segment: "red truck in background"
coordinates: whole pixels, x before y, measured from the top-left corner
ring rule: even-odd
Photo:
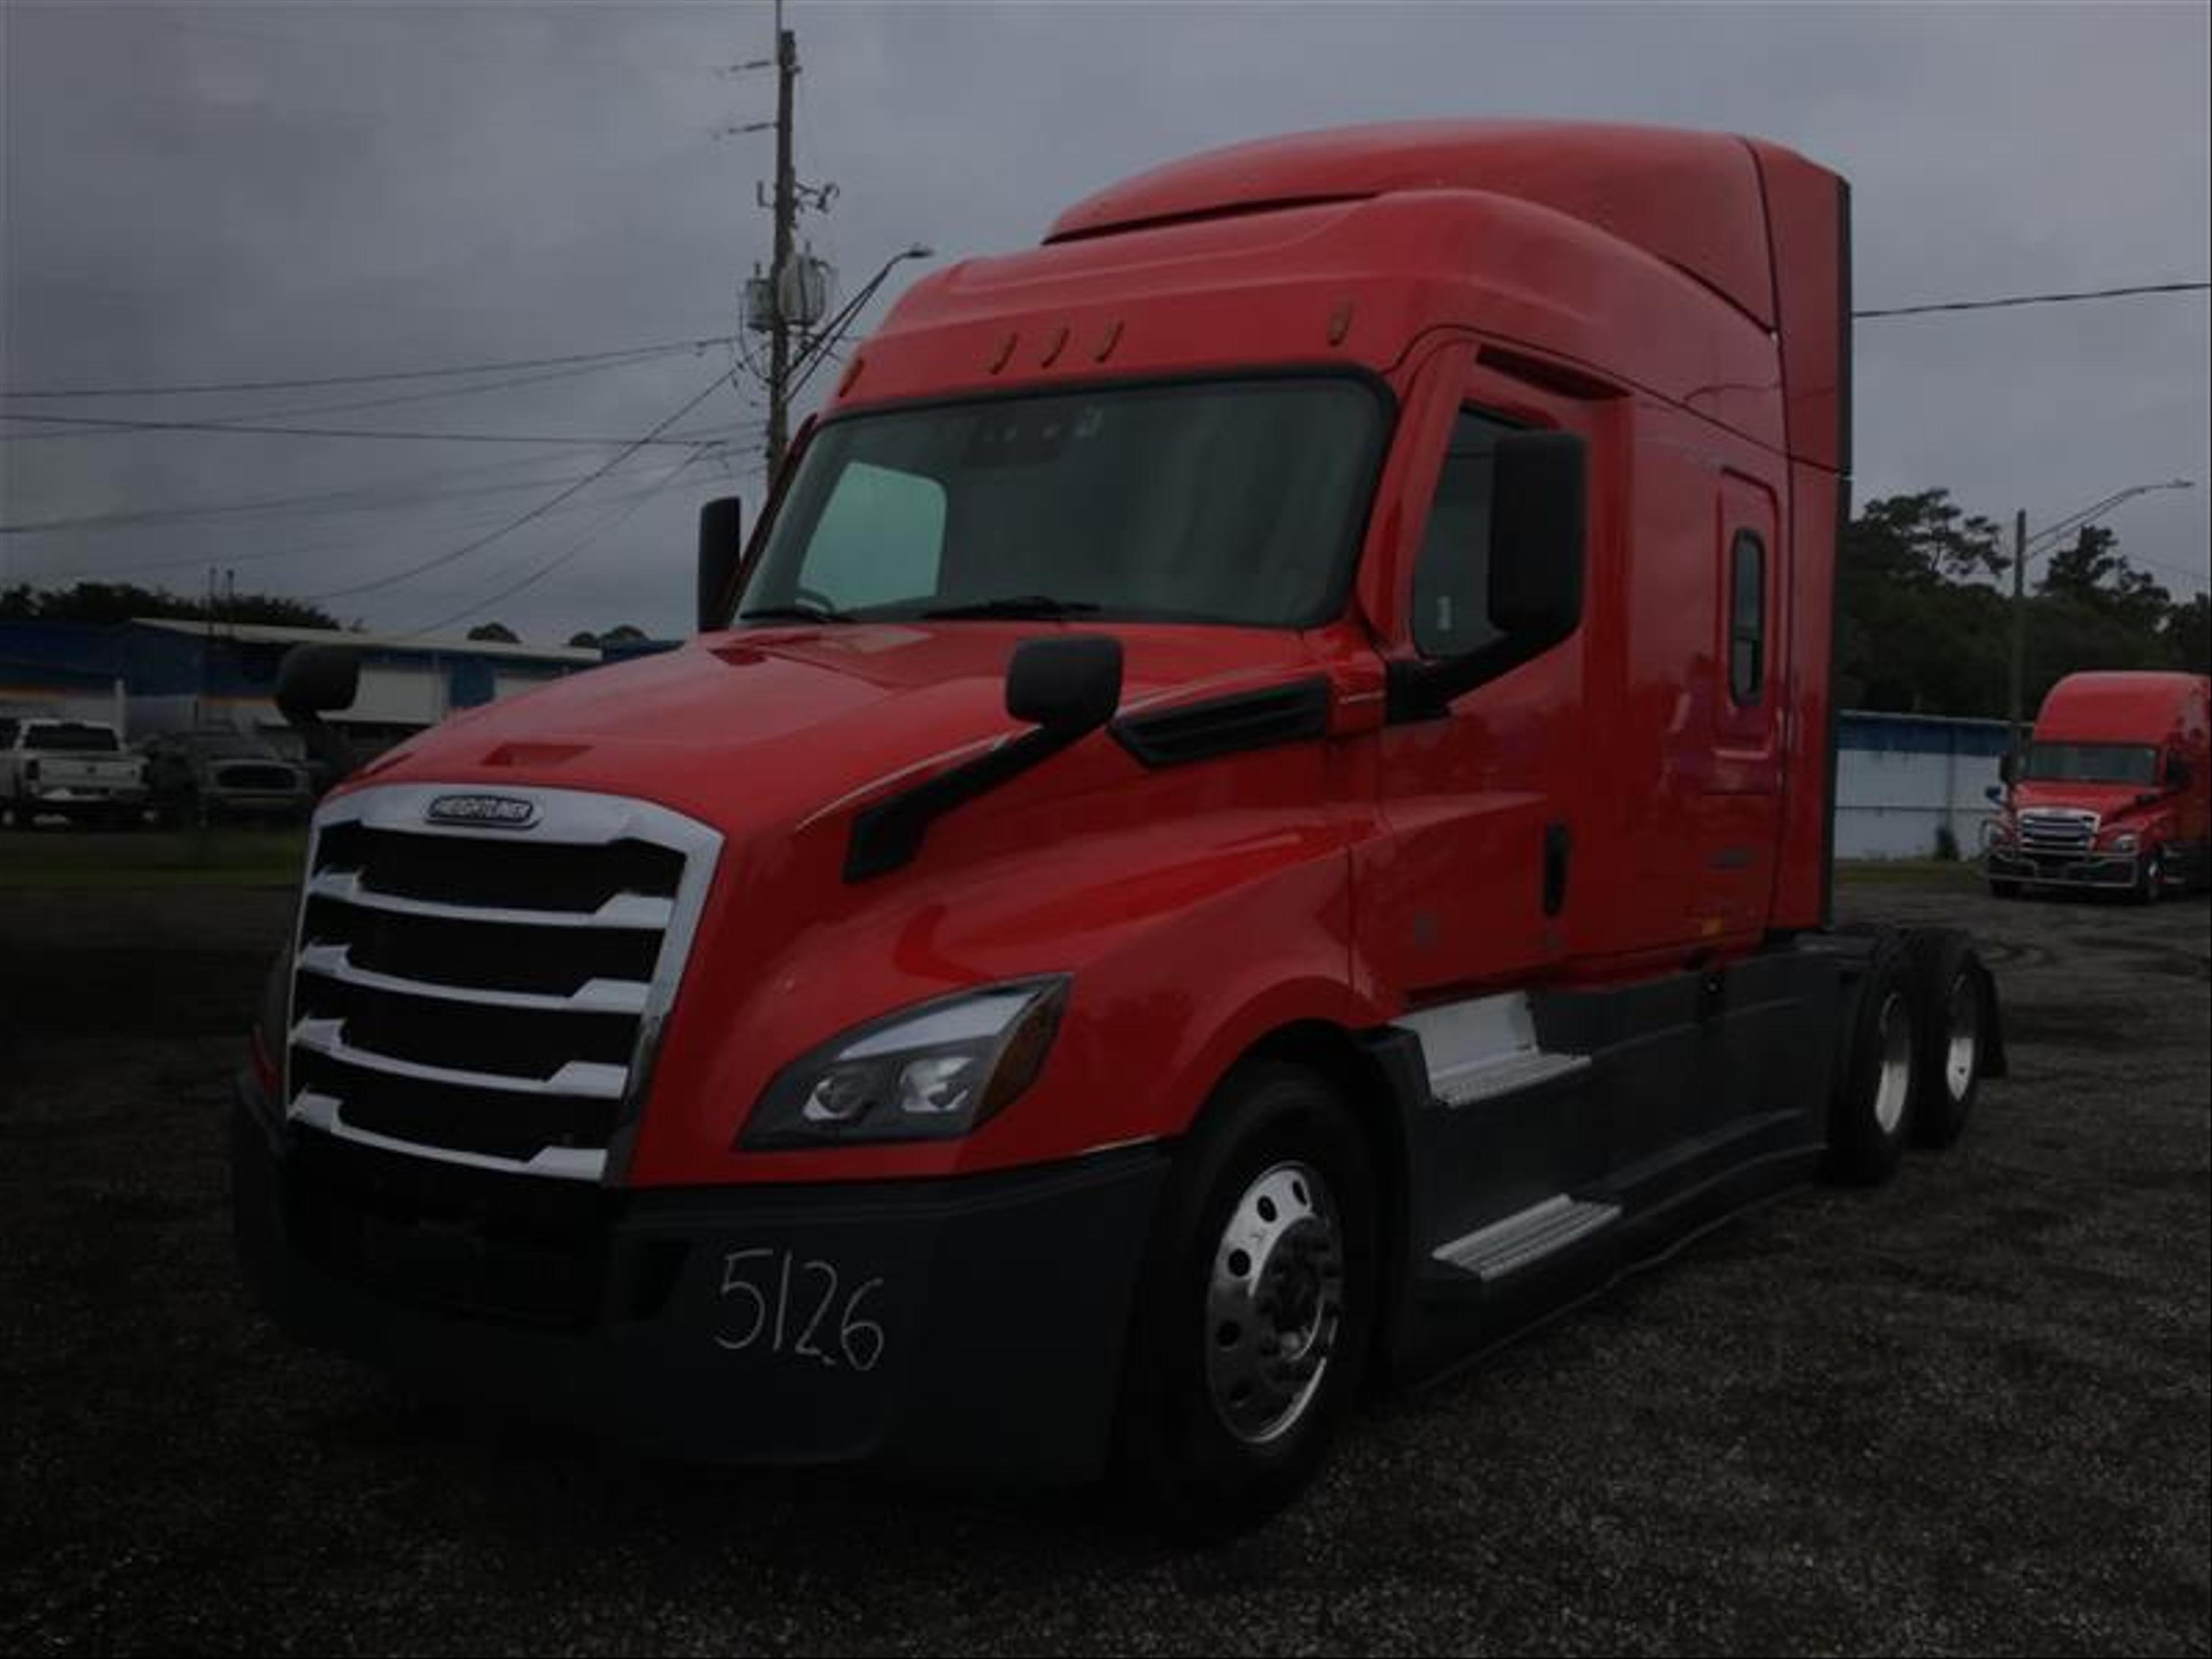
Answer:
[[[365,766],[318,811],[295,945],[272,975],[233,1131],[238,1232],[249,1280],[302,1337],[650,1450],[737,1462],[872,1461],[1066,1481],[1115,1471],[1182,1526],[1217,1531],[1263,1516],[1309,1480],[1364,1380],[1416,1377],[1480,1351],[1754,1196],[1814,1174],[1881,1180],[1910,1139],[1947,1145],[2002,1057],[1990,979],[1958,933],[1830,927],[1835,558],[1849,469],[1848,192],[1839,178],[1771,143],[1721,135],[1595,126],[1435,123],[1298,136],[1196,157],[1111,187],[1063,213],[1039,248],[962,263],[920,282],[852,359],[744,546],[731,501],[702,513],[697,639],[456,718]],[[288,664],[284,699],[307,725],[351,695],[340,659]]]
[[[1990,791],[2003,810],[1991,830],[1984,854],[1991,894],[2013,898],[2028,885],[2125,892],[2143,903],[2212,882],[2212,678],[2177,672],[2093,672],[2068,675],[2051,688],[2038,714],[2030,743],[2016,766],[2007,757],[2009,787]]]

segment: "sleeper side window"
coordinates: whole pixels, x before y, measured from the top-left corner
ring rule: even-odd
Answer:
[[[1415,646],[1425,657],[1457,657],[1500,638],[1503,632],[1491,620],[1488,601],[1489,560],[1495,445],[1498,435],[1515,429],[1506,423],[1470,410],[1462,410],[1455,422],[1414,571],[1412,634]]]
[[[1748,706],[1761,701],[1765,678],[1766,551],[1761,538],[1749,530],[1738,531],[1731,545],[1729,652],[1729,678],[1731,700],[1739,706]]]

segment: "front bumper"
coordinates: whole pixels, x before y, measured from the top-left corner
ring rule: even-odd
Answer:
[[[148,793],[143,784],[32,786],[26,792],[28,803],[35,808],[56,811],[96,806],[137,806],[143,805]]]
[[[2027,854],[1992,847],[1985,855],[1989,878],[2042,885],[2125,890],[2135,886],[2138,878],[2138,854],[2090,851],[2076,854]]]
[[[635,1191],[482,1171],[351,1146],[280,1121],[251,1075],[240,1079],[231,1138],[237,1242],[246,1279],[264,1307],[292,1334],[431,1388],[465,1393],[532,1414],[554,1429],[684,1461],[769,1464],[870,1462],[1030,1484],[1082,1481],[1104,1468],[1133,1286],[1167,1160],[1157,1147],[1139,1147],[1038,1170],[948,1181]]]

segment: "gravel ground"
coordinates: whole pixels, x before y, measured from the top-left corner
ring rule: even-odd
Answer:
[[[553,1448],[520,1425],[412,1403],[359,1369],[289,1346],[243,1303],[230,1261],[220,1130],[228,1073],[288,896],[266,888],[0,894],[0,1650],[1291,1651],[1967,1650],[2204,1652],[2212,1643],[2212,1173],[2208,1173],[2208,905],[2202,898],[2148,913],[2100,903],[1992,903],[1959,872],[1935,881],[1846,883],[1845,915],[1966,924],[1984,942],[2007,1002],[2015,1078],[1988,1089],[1966,1142],[1870,1194],[1809,1188],[1758,1208],[1465,1375],[1370,1413],[1305,1503],[1253,1538],[1212,1553],[1179,1553],[1120,1526],[1086,1495],[1015,1501],[897,1488],[853,1477],[673,1471]]]

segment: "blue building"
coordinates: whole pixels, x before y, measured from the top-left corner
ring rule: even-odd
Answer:
[[[250,624],[141,618],[113,624],[0,620],[0,714],[57,715],[112,722],[134,743],[164,731],[221,727],[274,737],[289,734],[272,700],[275,678],[286,651],[299,642],[343,643],[362,653],[360,692],[354,708],[336,717],[358,744],[373,747],[395,742],[454,713],[601,663],[598,649],[380,636]]]

